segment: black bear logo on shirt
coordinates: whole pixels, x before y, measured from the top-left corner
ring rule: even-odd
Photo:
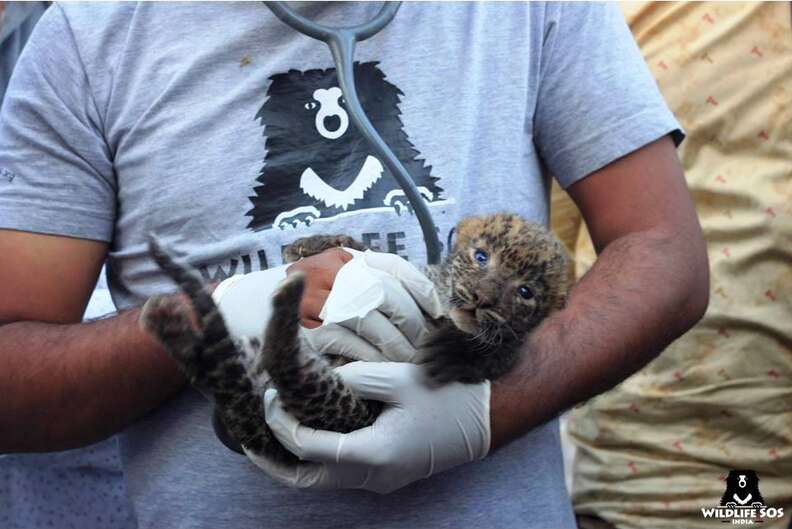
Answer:
[[[256,194],[249,198],[254,206],[245,214],[251,218],[248,227],[257,231],[274,227],[285,229],[361,209],[395,208],[398,213],[409,208],[407,199],[391,173],[372,152],[368,144],[352,123],[337,79],[336,69],[293,70],[272,76],[267,99],[256,116],[265,128],[267,153],[254,190]],[[387,80],[375,62],[355,63],[356,85],[363,108],[376,129],[411,174],[423,198],[430,202],[441,199],[442,189],[415,147],[410,142],[401,122],[399,104],[403,92]]]
[[[731,470],[726,480],[727,486],[726,490],[721,499],[720,505],[731,507],[762,507],[764,504],[764,500],[758,488],[759,479],[755,471],[751,470]]]

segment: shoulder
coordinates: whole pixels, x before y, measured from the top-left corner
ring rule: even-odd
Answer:
[[[614,2],[549,2],[541,10],[542,25],[545,31],[545,39],[559,35],[564,42],[560,44],[568,53],[577,48],[586,53],[592,45],[609,45],[613,33],[629,34],[627,25],[619,5]]]
[[[140,6],[139,2],[55,2],[49,11],[56,12],[65,19],[75,28],[86,29],[92,28],[93,33],[107,29],[111,29],[118,25],[122,20],[128,23]]]
[[[87,3],[78,2],[74,3],[55,3],[47,12],[40,22],[48,24],[50,30],[65,34],[74,44],[80,54],[88,58],[92,58],[100,53],[106,54],[115,52],[117,44],[123,41],[132,22],[139,8],[139,4],[134,2],[105,2]]]
[[[135,3],[105,3],[55,3],[47,9],[36,25],[34,32],[26,46],[27,53],[34,54],[36,63],[48,58],[55,62],[64,61],[89,73],[92,68],[100,67],[104,68],[116,54],[126,35],[126,31],[137,8]]]
[[[54,27],[59,27],[70,30],[77,37],[95,37],[104,33],[114,33],[123,28],[128,27],[138,8],[139,4],[135,2],[98,2],[94,3],[80,2],[56,2],[50,7],[42,18],[42,22],[50,24]]]

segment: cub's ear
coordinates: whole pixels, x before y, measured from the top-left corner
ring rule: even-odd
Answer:
[[[466,217],[459,221],[455,229],[456,239],[452,248],[453,251],[470,245],[473,239],[479,238],[484,231],[485,220],[480,217]]]

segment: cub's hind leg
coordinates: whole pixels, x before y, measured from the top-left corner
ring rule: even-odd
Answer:
[[[226,327],[223,317],[198,273],[190,267],[177,263],[156,239],[152,238],[149,245],[152,257],[162,270],[172,278],[186,298],[186,302],[172,296],[156,296],[147,301],[141,313],[141,326],[158,337],[168,352],[189,377],[191,383],[203,390],[213,394],[219,392],[240,390],[238,381],[244,378],[244,368],[237,346]]]
[[[158,338],[193,386],[214,399],[221,419],[232,438],[256,453],[281,455],[285,451],[273,438],[265,422],[262,398],[248,376],[243,355],[229,333],[219,310],[197,272],[176,262],[153,237],[150,242],[150,252],[160,268],[174,280],[187,299],[183,301],[173,296],[155,296],[146,302],[140,316],[141,327]]]
[[[293,414],[301,423],[309,427],[346,433],[372,424],[381,410],[381,403],[360,398],[337,375],[325,358],[300,348],[299,329],[299,307],[305,284],[304,274],[298,272],[288,276],[273,298],[273,313],[266,329],[259,363],[255,368],[259,373],[265,370],[271,377],[286,410]]]

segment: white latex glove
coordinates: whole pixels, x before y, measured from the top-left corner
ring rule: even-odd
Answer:
[[[339,270],[330,294],[320,315],[324,324],[314,329],[301,328],[304,337],[316,352],[344,356],[352,359],[406,361],[412,360],[416,351],[415,347],[430,329],[424,313],[436,318],[444,312],[432,283],[409,262],[393,254],[344,249],[354,257]],[[271,314],[271,297],[281,280],[285,278],[287,265],[230,278],[220,283],[212,295],[223,315],[230,333],[236,337],[260,336]]]
[[[251,459],[281,483],[298,488],[317,489],[359,488],[380,493],[387,493],[455,466],[486,457],[490,446],[490,383],[466,384],[456,383],[437,388],[430,387],[420,366],[406,363],[355,362],[336,369],[346,384],[364,398],[386,402],[386,406],[373,425],[347,434],[316,430],[300,425],[295,418],[284,410],[275,390],[265,392],[266,421],[283,446],[305,461],[313,461],[290,469],[275,467],[261,458],[248,454]]]

